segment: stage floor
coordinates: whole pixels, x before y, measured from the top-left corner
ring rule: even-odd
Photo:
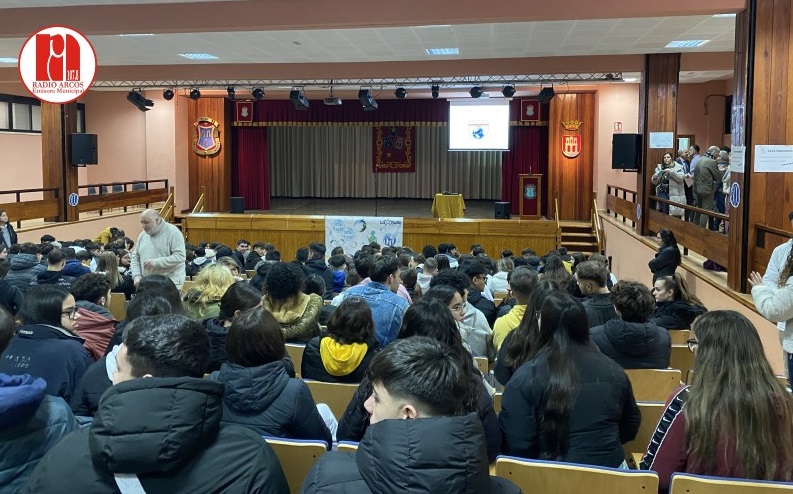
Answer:
[[[320,198],[272,198],[271,203],[272,209],[268,211],[256,210],[246,210],[246,213],[270,214],[309,215],[364,216],[396,216],[410,218],[432,218],[432,199],[354,199],[342,198],[338,199]],[[465,218],[474,219],[494,219],[494,200],[473,200],[465,199]]]

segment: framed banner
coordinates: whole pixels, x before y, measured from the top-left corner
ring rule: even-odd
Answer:
[[[401,246],[403,242],[403,217],[373,217],[351,216],[325,216],[325,245],[330,249],[340,246],[348,253],[353,253],[372,242],[376,242],[384,246]]]
[[[378,126],[373,128],[373,149],[372,156],[373,162],[372,167],[374,173],[415,173],[415,155],[414,128],[410,126],[396,126],[388,127]]]
[[[521,194],[519,205],[519,214],[522,219],[540,219],[541,215],[542,195],[542,175],[526,174],[519,174],[519,182]]]
[[[236,109],[235,116],[235,121],[243,123],[249,123],[253,122],[253,102],[249,101],[235,101],[235,108]]]
[[[521,113],[520,120],[522,122],[540,122],[540,111],[541,107],[539,101],[536,99],[521,99],[520,102]]]

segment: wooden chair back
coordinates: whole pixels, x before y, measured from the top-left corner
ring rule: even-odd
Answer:
[[[499,456],[496,463],[496,475],[511,481],[525,493],[576,493],[585,492],[589,494],[617,494],[654,493],[658,491],[659,480],[656,472],[623,470],[568,463],[531,460]]]
[[[651,439],[658,425],[666,407],[664,402],[638,402],[641,415],[641,422],[635,438],[631,441],[623,445],[626,460],[631,467],[636,467],[647,450]]]
[[[185,293],[191,288],[192,288],[195,283],[195,281],[191,280],[185,280],[181,289],[181,293]]]
[[[122,293],[111,293],[110,302],[108,309],[117,321],[121,321],[125,320],[126,316],[126,296]]]
[[[487,357],[474,357],[474,359],[479,370],[483,375],[487,376],[487,375],[489,371],[489,365]]]
[[[667,330],[671,340],[671,344],[676,345],[687,345],[687,342],[690,338],[691,330],[675,329]]]
[[[340,419],[344,413],[354,394],[358,387],[357,384],[328,383],[319,381],[305,380],[304,382],[309,386],[313,398],[316,403],[326,403],[337,419]]]
[[[710,477],[679,473],[675,473],[672,478],[670,494],[765,494],[788,493],[793,492],[793,483],[748,480],[740,479]]]
[[[265,437],[266,441],[270,444],[279,460],[287,480],[291,493],[296,494],[300,492],[303,482],[312,466],[327,450],[327,446],[324,441],[284,439],[269,437]]]
[[[493,403],[494,409],[496,413],[500,413],[501,409],[501,404],[503,393],[504,392],[496,392],[494,395],[493,399]]]
[[[301,373],[302,359],[305,348],[305,345],[302,344],[286,343],[286,351],[293,363],[295,371],[296,377],[301,378]]]
[[[256,274],[257,273],[256,270],[246,270],[245,272],[247,276],[248,280],[249,279],[253,278]]]
[[[671,348],[669,368],[680,370],[682,379],[687,383],[689,382],[688,377],[689,372],[694,368],[694,354],[689,349],[687,344],[681,345],[675,345],[673,344]]]
[[[338,444],[337,450],[341,452],[349,452],[354,453],[357,451],[359,443],[350,441],[340,441]]]
[[[633,390],[634,396],[637,401],[665,401],[672,393],[677,388],[681,385],[681,371],[677,369],[626,369],[625,372],[629,379]]]

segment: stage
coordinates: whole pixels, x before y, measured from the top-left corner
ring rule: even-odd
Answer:
[[[272,209],[268,211],[256,210],[246,210],[246,214],[313,215],[358,216],[399,216],[407,218],[433,218],[431,208],[433,199],[361,199],[341,198],[337,199],[327,198],[292,198],[274,197],[271,201]],[[494,219],[495,205],[496,200],[473,200],[464,198],[466,207],[465,218],[472,219]]]

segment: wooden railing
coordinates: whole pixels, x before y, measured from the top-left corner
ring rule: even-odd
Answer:
[[[160,216],[166,221],[172,223],[174,219],[175,213],[175,197],[174,188],[172,185],[169,189],[169,193],[165,201],[165,203],[160,210]]]
[[[166,200],[169,188],[168,179],[106,183],[82,185],[78,187],[80,194],[80,201],[78,207],[79,212],[98,211],[101,216],[104,210],[115,208],[122,208],[126,212],[128,207],[144,205],[148,208],[153,203],[157,203]]]
[[[751,263],[750,270],[762,273],[766,270],[771,254],[775,248],[793,237],[793,233],[789,232],[762,224],[755,224],[755,230],[756,230],[753,259],[751,259]]]
[[[21,221],[26,220],[43,218],[58,217],[61,213],[61,201],[59,197],[59,189],[55,188],[38,188],[36,189],[19,189],[4,191],[0,191],[0,209],[6,211],[9,219],[17,222],[17,228],[21,228]],[[38,197],[33,199],[24,200],[22,196],[34,194]],[[9,195],[13,195],[13,202],[6,202],[10,199]],[[47,198],[48,195],[53,195],[53,197]]]
[[[199,213],[204,212],[205,202],[206,190],[206,186],[200,186],[199,189],[200,194],[195,206],[190,213]]]
[[[602,228],[601,220],[598,214],[597,203],[597,199],[593,197],[593,204],[591,218],[592,216],[592,225],[597,241],[598,253],[602,254],[604,250],[604,238]]]
[[[556,248],[558,249],[561,245],[562,236],[561,233],[561,228],[559,210],[558,195],[554,199],[554,216],[556,224],[557,239],[556,244],[557,242]]]
[[[631,190],[616,186],[607,184],[606,209],[607,213],[613,214],[615,218],[622,216],[623,223],[630,220],[634,228],[637,220],[637,215],[636,192]]]

